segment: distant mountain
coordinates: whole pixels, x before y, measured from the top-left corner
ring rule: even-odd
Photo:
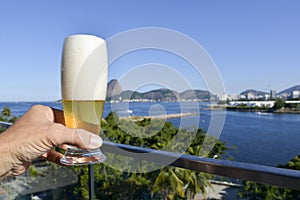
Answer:
[[[246,90],[240,93],[240,95],[245,95],[245,96],[249,94],[250,93],[251,93],[256,96],[261,96],[259,95],[263,96],[270,93],[266,92],[265,92],[252,89],[247,89],[249,90]]]
[[[126,91],[122,91],[122,93],[118,96],[121,97],[123,99],[141,99],[143,98],[143,94],[138,92],[129,90],[124,90]]]
[[[154,100],[167,101],[175,101],[179,99],[177,98],[180,98],[178,93],[175,91],[167,89],[156,89],[158,90],[154,90],[143,93],[143,97],[146,99]]]
[[[122,88],[118,80],[114,79],[112,79],[112,80],[108,82],[107,86],[107,90],[106,97],[107,99],[111,99],[112,96],[120,95],[122,91]]]
[[[196,99],[205,101],[208,100],[217,100],[217,96],[212,94],[208,91],[202,90],[187,90],[183,92],[179,93],[179,92],[167,89],[159,89],[148,91],[143,93],[135,91],[127,90],[123,91],[121,86],[118,80],[114,79],[109,81],[107,87],[107,100],[142,100],[167,101],[190,100]],[[300,85],[294,86],[279,92],[277,95],[286,99],[290,98],[292,91],[300,91]],[[256,97],[262,96],[263,98],[267,94],[271,93],[252,89],[248,89],[240,93],[240,95],[245,95],[246,97],[250,93]]]
[[[277,95],[290,94],[293,92],[291,91],[300,91],[300,85],[296,85],[294,86],[289,88],[281,91],[277,93]],[[265,92],[252,89],[247,89],[249,90],[246,90],[240,93],[240,95],[247,95],[249,93],[253,93],[255,95],[260,95],[269,94],[269,92]]]
[[[118,80],[112,79],[114,80],[109,81],[107,88],[107,100],[134,100],[132,99],[138,100],[142,99],[151,100],[167,101],[188,100],[198,99],[203,100],[209,100],[213,95],[210,94],[210,92],[202,90],[187,90],[183,92],[179,93],[176,91],[171,90],[167,89],[157,89],[142,93],[134,91],[128,90],[122,91],[122,88]]]
[[[296,86],[291,87],[282,91],[278,93],[278,95],[289,94],[291,94],[293,90],[294,91],[300,91],[300,85],[296,85]]]
[[[181,93],[180,94],[180,98],[183,99],[188,99],[186,100],[194,99],[198,99],[207,100],[211,99],[212,95],[213,96],[209,91],[199,90],[187,90]]]

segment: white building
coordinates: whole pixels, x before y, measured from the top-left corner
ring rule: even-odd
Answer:
[[[270,93],[270,97],[271,99],[275,99],[276,97],[276,90],[271,90]]]
[[[226,94],[222,94],[219,98],[220,101],[227,101],[228,97],[228,95]]]
[[[265,94],[264,97],[265,100],[270,100],[270,94]]]
[[[255,98],[255,97],[254,93],[250,92],[247,94],[247,99],[249,99],[250,100]]]
[[[228,98],[230,101],[239,100],[240,99],[240,95],[236,94],[230,94],[229,96],[228,94]]]
[[[256,107],[254,106],[263,107],[273,107],[274,105],[274,101],[232,101],[228,103],[230,104],[228,105],[236,106],[246,104],[247,106],[251,106]]]
[[[294,90],[293,92],[292,90],[291,97],[293,99],[300,98],[300,91],[298,91]]]

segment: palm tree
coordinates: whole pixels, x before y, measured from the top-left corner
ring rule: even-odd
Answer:
[[[167,146],[174,137],[177,137],[174,146],[166,149],[171,151],[178,149],[185,151],[186,154],[195,155],[199,155],[201,151],[202,145],[204,142],[209,143],[216,144],[208,156],[211,157],[222,154],[227,150],[225,144],[212,137],[207,136],[202,129],[193,130],[193,134],[191,134],[191,130],[180,130],[171,123],[167,121],[157,134],[153,135],[151,131],[157,131],[157,127],[160,127],[159,122],[153,121],[146,119],[136,122],[135,126],[132,126],[132,122],[121,120],[116,117],[115,118],[111,112],[106,119],[106,123],[102,125],[103,136],[108,138],[112,141],[120,143],[146,147],[147,148],[162,149]],[[127,178],[123,181],[134,180],[136,185],[141,182],[136,180],[146,180],[155,183],[148,188],[152,191],[152,196],[154,199],[162,195],[164,199],[172,200],[178,198],[184,198],[193,199],[196,194],[200,192],[205,194],[207,186],[211,186],[209,180],[213,178],[212,175],[186,169],[171,167],[165,167],[160,170],[146,174],[141,174],[138,176],[130,173],[126,174]],[[135,134],[129,134],[141,131],[144,130],[143,135],[150,133],[151,136],[146,138],[141,138],[135,137]],[[114,159],[108,159],[118,161],[118,165],[122,165],[126,166],[130,164],[128,159],[128,163],[120,162],[117,155],[115,155]],[[186,142],[193,138],[192,143],[188,149],[187,148]],[[122,129],[118,126],[121,125],[126,128]],[[176,136],[180,134],[180,138]]]
[[[155,181],[153,188],[153,192],[161,191],[165,199],[171,200],[175,199],[177,195],[182,198],[193,199],[196,194],[200,192],[205,194],[207,186],[211,187],[209,180],[213,176],[206,173],[198,172],[186,169],[171,167],[166,167],[161,170]]]
[[[1,114],[2,116],[1,117],[3,121],[7,121],[9,117],[13,116],[12,115],[11,111],[9,107],[5,106],[2,110]]]

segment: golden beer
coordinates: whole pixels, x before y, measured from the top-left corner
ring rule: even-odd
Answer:
[[[104,108],[104,100],[63,100],[63,104],[65,121],[67,127],[74,128],[81,128],[93,133],[99,135],[100,128],[103,110]]]

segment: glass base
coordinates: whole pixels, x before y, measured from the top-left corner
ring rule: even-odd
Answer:
[[[101,163],[105,161],[106,160],[106,156],[102,153],[100,149],[89,150],[85,150],[73,147],[69,148],[68,148],[64,155],[60,160],[61,164],[68,165],[85,165],[90,164]]]

